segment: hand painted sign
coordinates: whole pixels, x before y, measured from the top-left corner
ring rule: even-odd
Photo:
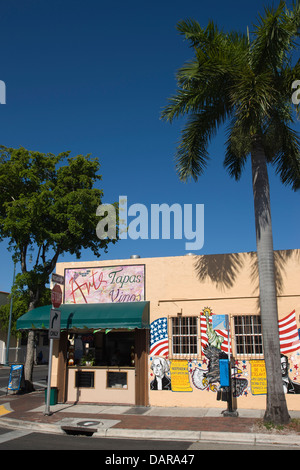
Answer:
[[[106,303],[129,302],[144,301],[145,271],[145,265],[125,265],[119,266],[65,269],[65,303],[69,304],[92,303]]]
[[[172,384],[172,391],[181,392],[189,392],[193,391],[192,387],[191,387],[189,379],[188,362],[185,360],[172,360],[170,368]]]
[[[266,376],[265,361],[263,360],[252,360],[250,361],[251,367],[251,391],[253,395],[259,395],[266,394],[267,392],[267,381]]]

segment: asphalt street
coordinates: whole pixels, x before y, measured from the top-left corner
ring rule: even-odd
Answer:
[[[129,455],[131,451],[143,451],[145,456],[154,455],[158,458],[163,453],[169,452],[173,456],[177,454],[181,459],[183,464],[184,455],[187,460],[185,464],[193,465],[200,462],[199,459],[198,451],[203,450],[292,450],[296,449],[288,446],[233,444],[235,443],[198,442],[153,440],[123,439],[105,439],[80,436],[43,433],[39,433],[20,429],[16,430],[5,428],[0,428],[0,450],[95,450],[102,451],[108,458],[114,451],[120,456],[125,455]],[[152,457],[153,464],[156,457]],[[190,455],[189,462],[187,456]]]

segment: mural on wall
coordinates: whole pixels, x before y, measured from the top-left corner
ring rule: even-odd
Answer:
[[[231,346],[228,342],[228,334],[226,330],[212,328],[212,310],[206,306],[201,313],[200,319],[202,356],[201,360],[197,359],[184,360],[175,359],[169,360],[168,318],[164,316],[152,322],[150,326],[150,345],[151,381],[150,386],[151,390],[171,390],[175,392],[189,392],[196,390],[220,393],[220,378],[219,359],[227,358],[229,346],[232,355]],[[289,394],[300,394],[300,342],[296,319],[294,311],[279,321],[279,328],[281,355],[281,368],[284,391]],[[234,397],[264,395],[267,390],[267,383],[265,365],[265,361],[261,359],[249,360],[240,360],[236,359],[231,369],[232,384]]]
[[[149,351],[150,356],[161,356],[167,358],[169,357],[169,351],[168,328],[168,320],[165,316],[154,321],[150,324],[150,353]]]
[[[172,392],[192,392],[193,389],[190,383],[188,364],[188,360],[172,360],[171,363],[170,369],[172,381]]]
[[[267,382],[265,365],[265,361],[263,360],[250,360],[251,368],[251,377],[250,381],[251,391],[252,395],[262,395],[267,393]]]
[[[210,390],[214,392],[220,392],[220,377],[219,360],[228,358],[229,347],[232,355],[230,340],[226,329],[218,329],[214,330],[212,326],[212,310],[206,306],[202,311],[200,320],[201,330],[201,343],[202,351],[205,357],[201,362],[193,361],[190,365],[190,371],[193,383],[195,387],[201,390]],[[240,362],[236,361],[235,366],[231,368],[231,372],[233,392],[234,397],[240,396],[247,390],[248,382],[247,377],[241,377],[243,371],[238,366]]]
[[[226,358],[228,357],[219,349],[214,346],[208,346],[205,348],[204,353],[207,359],[202,362],[208,368],[202,369],[197,366],[193,369],[190,369],[193,385],[194,383],[195,387],[201,390],[211,390],[215,392],[218,390],[218,383],[220,382],[220,378],[219,359]],[[192,361],[195,363],[198,361]],[[202,365],[199,362],[198,365]]]
[[[218,329],[214,330],[212,327],[212,310],[206,306],[201,313],[200,321],[201,337],[201,346],[203,352],[209,345],[215,347],[220,350],[228,354],[228,332],[224,329]],[[230,351],[232,355],[231,347],[230,345]]]
[[[298,369],[300,369],[299,362],[300,364],[300,353],[298,352],[296,356],[294,355],[290,356],[290,362],[289,359],[286,355],[281,354],[281,368],[283,384],[284,389],[285,393],[290,394],[300,394],[300,383],[296,382],[297,379],[299,379],[299,374]],[[289,373],[295,373],[292,375],[293,379],[290,378]]]
[[[169,361],[169,349],[168,326],[168,321],[167,317],[162,317],[152,322],[150,326],[150,359],[151,363],[150,386],[150,390],[170,390],[178,392],[189,392],[193,391],[189,379],[188,360],[175,360]]]
[[[169,361],[168,361],[163,357],[154,357],[154,358],[151,364],[151,370],[153,371],[154,377],[150,384],[150,390],[171,390],[171,380],[168,374],[170,367]]]
[[[65,297],[64,302],[68,304],[94,303],[133,302],[144,300],[144,291],[145,279],[144,275],[145,265],[129,265],[127,266],[114,266],[106,267],[65,269]]]
[[[293,310],[289,315],[278,321],[281,356],[281,368],[284,391],[288,394],[300,394],[300,383],[296,382],[299,380],[300,358],[300,343],[295,310]]]
[[[300,343],[298,331],[297,326],[295,310],[293,310],[289,315],[278,321],[279,330],[280,348],[282,354],[288,354],[298,350],[300,347]]]
[[[204,391],[204,390],[208,391],[217,392],[220,390],[219,383],[220,379],[219,374],[219,369],[217,369],[217,375],[213,376],[215,381],[208,379],[209,369],[208,359],[206,357],[200,361],[191,361],[189,365],[192,382],[195,388]],[[241,361],[244,363],[240,365],[240,361],[235,361],[234,367],[232,367],[231,372],[233,392],[233,397],[247,396],[249,392],[248,387],[248,373],[246,363],[246,361]]]

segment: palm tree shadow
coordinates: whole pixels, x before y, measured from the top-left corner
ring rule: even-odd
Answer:
[[[218,289],[222,290],[233,287],[237,279],[240,272],[244,265],[245,255],[244,253],[233,253],[229,254],[221,254],[198,256],[196,258],[194,267],[199,281],[203,282],[209,279],[211,281],[215,284]]]
[[[288,261],[293,258],[300,261],[300,249],[289,249],[291,250],[274,251],[274,258],[275,278],[277,297],[284,293],[284,280],[286,273],[285,267]],[[257,256],[256,252],[250,252],[251,259],[251,263],[250,267],[251,271],[250,278],[251,276],[251,282],[254,286],[253,295],[259,296],[259,281],[258,267]],[[259,297],[258,298],[258,308],[259,306]]]
[[[251,252],[247,253],[237,253],[225,254],[205,255],[195,256],[195,261],[194,266],[198,280],[202,282],[209,280],[214,283],[217,288],[222,291],[233,287],[238,280],[238,277],[245,265],[246,257],[250,256],[250,282],[253,287],[252,296],[258,298],[258,309],[259,307],[259,281],[257,257],[257,252]],[[300,261],[300,249],[290,249],[292,250],[274,251],[275,277],[277,296],[281,295],[284,291],[284,283],[286,271],[286,265],[288,261],[294,257]]]

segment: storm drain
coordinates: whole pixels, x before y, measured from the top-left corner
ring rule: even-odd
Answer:
[[[91,436],[96,432],[98,431],[98,426],[102,424],[100,421],[96,421],[89,420],[85,421],[81,421],[76,424],[76,426],[69,425],[61,426],[61,429],[69,435],[80,435]]]
[[[118,423],[120,421],[112,420],[94,420],[90,419],[80,420],[72,418],[66,418],[61,421],[61,428],[66,434],[71,435],[78,435],[91,436],[99,431],[100,428],[104,430]]]

